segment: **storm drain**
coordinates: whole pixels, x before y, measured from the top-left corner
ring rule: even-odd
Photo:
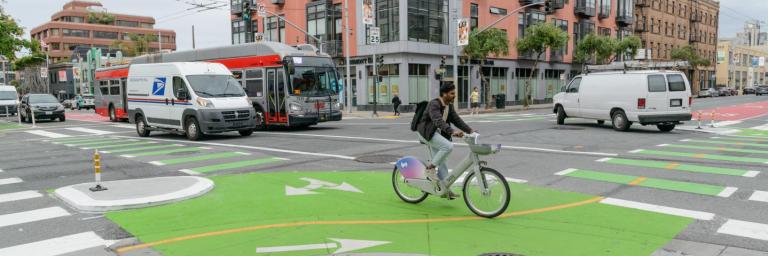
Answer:
[[[394,155],[389,155],[383,154],[381,155],[367,155],[361,156],[356,158],[355,161],[365,163],[389,163],[396,162],[402,156]]]

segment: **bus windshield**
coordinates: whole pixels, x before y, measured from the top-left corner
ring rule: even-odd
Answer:
[[[329,58],[303,57],[301,63],[294,60],[295,67],[294,72],[290,77],[292,89],[290,92],[292,95],[309,97],[316,96],[327,96],[336,94],[339,90],[338,78],[336,72]]]
[[[202,97],[214,98],[221,97],[235,97],[246,96],[240,85],[232,76],[226,75],[188,75],[186,77],[190,84],[190,86],[196,94]]]

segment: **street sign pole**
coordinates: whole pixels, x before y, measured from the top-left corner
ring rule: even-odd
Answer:
[[[346,70],[346,81],[345,86],[347,97],[347,108],[348,108],[347,112],[351,114],[352,112],[352,96],[353,98],[352,89],[353,91],[351,80],[351,69],[350,64],[351,66],[350,55],[350,45],[351,43],[349,37],[350,32],[349,17],[349,5],[348,0],[344,0],[344,6],[345,12],[344,10],[345,22],[345,35],[344,44],[345,48]]]
[[[373,79],[374,91],[374,105],[373,116],[378,117],[377,110],[378,96],[379,98],[378,89],[379,74],[378,71],[378,62],[376,56],[375,50],[374,49],[373,58],[373,75],[374,81]],[[380,27],[369,27],[369,34],[368,38],[369,40],[369,44],[374,45],[378,45],[380,40]]]

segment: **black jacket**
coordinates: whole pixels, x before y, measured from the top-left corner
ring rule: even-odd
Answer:
[[[394,96],[391,101],[392,104],[395,105],[401,105],[402,103],[398,96]]]
[[[421,136],[427,140],[431,140],[434,134],[439,128],[442,136],[451,141],[451,135],[454,131],[450,124],[452,124],[466,133],[470,133],[471,129],[459,116],[455,111],[452,104],[449,104],[447,122],[442,121],[443,112],[447,106],[442,106],[440,100],[436,98],[430,101],[417,127],[417,130]]]

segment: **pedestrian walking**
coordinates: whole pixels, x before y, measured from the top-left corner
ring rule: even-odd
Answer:
[[[477,86],[476,88],[475,86],[471,94],[471,111],[470,115],[479,115],[479,94]]]
[[[394,111],[394,115],[396,116],[400,116],[399,107],[402,103],[400,99],[399,98],[397,93],[394,93],[391,102],[393,105]]]

